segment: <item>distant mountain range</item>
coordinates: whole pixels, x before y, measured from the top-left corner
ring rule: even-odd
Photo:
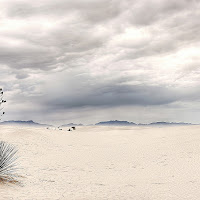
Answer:
[[[181,123],[171,122],[155,122],[148,124],[138,124],[131,122],[125,121],[121,121],[116,120],[112,121],[106,121],[97,123],[94,125],[101,126],[168,126],[175,125],[173,126],[180,125],[194,125],[190,123],[186,123],[180,122]]]
[[[173,126],[180,125],[195,125],[195,124],[180,122],[179,123],[173,122],[153,122],[155,123],[146,124],[149,125],[154,125],[152,126],[157,125],[175,125]]]
[[[69,127],[72,126],[70,127],[75,126],[83,126],[83,124],[79,124],[69,123],[70,124],[66,124],[59,126],[62,127]]]
[[[132,122],[124,121],[120,121],[116,120],[114,121],[108,121],[100,122],[94,125],[97,125],[100,126],[98,125],[103,126],[133,126],[138,125]]]
[[[43,127],[52,127],[52,125],[44,124],[37,123],[31,120],[27,121],[17,121],[11,120],[13,121],[4,121],[0,123],[0,125],[11,125],[24,126],[28,126]]]
[[[97,126],[173,126],[190,125],[195,125],[195,124],[180,122],[155,122],[147,124],[137,124],[133,122],[123,121],[116,120],[113,120],[109,121],[105,121],[94,124]],[[46,124],[42,124],[32,121],[33,120],[25,121],[17,121],[11,120],[13,121],[6,121],[0,122],[0,125],[7,125],[24,126],[42,127],[52,127],[54,126]],[[70,123],[59,126],[60,127],[64,127],[81,126],[85,126],[82,124],[81,124]]]
[[[6,121],[0,122],[0,125],[11,125],[24,126],[28,126],[43,127],[53,127],[52,125],[46,124],[42,124],[35,122],[31,120],[25,121],[16,121],[12,120],[10,121]],[[66,127],[79,126],[83,126],[83,124],[79,124],[69,123],[70,124],[65,124],[58,127]]]

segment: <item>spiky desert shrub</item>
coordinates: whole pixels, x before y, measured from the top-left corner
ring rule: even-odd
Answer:
[[[0,141],[0,182],[17,182],[16,179],[17,175],[16,174],[16,166],[17,154],[17,150],[14,146],[3,141]]]

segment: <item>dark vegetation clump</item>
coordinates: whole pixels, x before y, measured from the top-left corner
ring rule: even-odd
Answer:
[[[0,89],[0,121],[2,117],[5,113],[4,111],[3,113],[3,108],[1,106],[3,103],[7,103],[6,102],[3,98],[3,92],[1,87]]]

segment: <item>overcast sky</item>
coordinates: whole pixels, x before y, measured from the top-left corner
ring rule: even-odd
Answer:
[[[138,123],[145,123],[157,121],[167,121],[200,123],[200,1],[195,0],[57,0],[0,0],[0,85],[4,90],[7,103],[4,109],[6,113],[3,120],[30,120],[54,124],[61,124],[71,122],[89,124],[107,120],[126,120]]]

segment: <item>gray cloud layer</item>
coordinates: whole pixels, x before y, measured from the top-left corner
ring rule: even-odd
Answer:
[[[2,0],[0,4],[1,9],[0,16],[0,65],[1,77],[0,84],[6,91],[8,101],[7,110],[7,119],[33,119],[41,121],[63,122],[73,120],[80,122],[89,122],[90,113],[98,115],[92,118],[91,122],[103,119],[121,119],[135,121],[173,120],[178,121],[184,120],[198,122],[197,114],[191,115],[198,112],[199,98],[199,64],[200,2],[196,0],[184,0],[180,1],[170,0],[127,0],[123,1],[115,0],[36,0],[32,2],[25,0]],[[127,113],[129,110],[136,110],[142,114],[139,118],[134,114]],[[46,117],[41,117],[41,113],[46,113]],[[165,110],[165,114],[160,115]]]

